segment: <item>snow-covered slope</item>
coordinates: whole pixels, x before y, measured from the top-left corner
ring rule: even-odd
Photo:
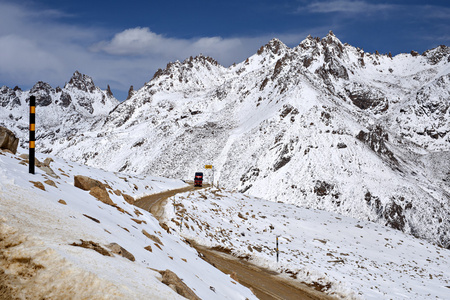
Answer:
[[[184,299],[168,286],[170,282],[163,283],[160,271],[172,270],[200,299],[257,299],[249,290],[201,259],[197,252],[176,235],[170,234],[163,230],[156,219],[149,213],[126,202],[122,193],[135,197],[186,186],[183,181],[145,176],[133,176],[117,173],[110,173],[69,162],[53,157],[54,161],[50,166],[59,178],[50,177],[40,169],[36,169],[36,175],[29,174],[25,160],[10,154],[3,154],[0,150],[0,287],[1,299]],[[83,175],[100,181],[108,186],[109,196],[115,205],[103,204],[88,192],[74,186],[74,175]],[[132,254],[123,257],[109,248],[113,242]],[[42,162],[47,156],[36,154]],[[38,188],[40,182],[42,189]]]
[[[319,287],[329,294],[345,299],[448,299],[450,284],[450,250],[441,248],[405,234],[371,222],[357,220],[337,214],[313,209],[307,209],[289,204],[279,203],[214,188],[206,190],[175,195],[165,209],[165,218],[170,227],[181,235],[200,244],[225,249],[234,255],[248,260],[265,268],[279,272],[283,276]],[[279,249],[278,262],[276,248]]]
[[[331,31],[323,40],[309,36],[296,47],[290,48],[277,39],[272,40],[244,62],[225,68],[212,59],[201,56],[169,64],[165,70],[159,70],[149,82],[92,127],[86,128],[69,138],[58,133],[52,138],[42,135],[37,145],[59,156],[113,171],[188,179],[207,164],[215,165],[215,181],[222,186],[266,199],[326,210],[361,219],[373,221],[450,248],[450,128],[449,47],[442,46],[419,55],[414,52],[395,56],[370,53],[343,43]]]

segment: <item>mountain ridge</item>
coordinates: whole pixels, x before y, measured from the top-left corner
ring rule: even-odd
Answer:
[[[212,59],[202,55],[171,63],[163,70],[158,70],[150,81],[132,93],[131,97],[97,118],[85,122],[89,124],[67,135],[53,131],[53,136],[42,136],[38,145],[58,156],[113,171],[148,174],[188,179],[206,164],[213,164],[216,170],[215,179],[222,186],[256,196],[313,208],[323,209],[383,224],[450,248],[449,200],[450,196],[450,140],[449,109],[450,49],[444,45],[420,54],[413,53],[396,55],[369,53],[342,42],[331,32],[322,39],[309,36],[293,49],[276,39],[271,40],[245,61],[225,68]]]

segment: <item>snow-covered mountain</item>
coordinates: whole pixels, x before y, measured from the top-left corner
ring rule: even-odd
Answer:
[[[37,146],[58,156],[108,170],[189,179],[207,163],[215,166],[215,181],[221,186],[271,200],[332,211],[349,216],[379,223],[450,248],[450,117],[450,48],[443,46],[419,54],[415,52],[397,55],[370,53],[343,43],[331,32],[323,39],[309,36],[296,47],[290,48],[277,39],[272,40],[244,62],[225,68],[209,57],[200,56],[168,64],[164,70],[158,70],[150,81],[132,94],[131,98],[117,105],[108,115],[94,116],[79,127],[70,119],[60,118],[58,124],[70,124],[78,129],[72,133],[57,131],[61,126],[39,132]],[[14,92],[3,87],[3,95]]]
[[[109,88],[105,92],[96,86],[91,77],[76,71],[64,88],[57,87],[53,88],[47,83],[41,81],[36,83],[30,91],[22,91],[19,87],[11,88],[4,86],[0,88],[0,105],[2,109],[0,112],[1,124],[8,128],[15,128],[16,133],[21,137],[21,145],[25,147],[27,142],[27,133],[29,121],[28,116],[29,110],[28,106],[29,98],[33,94],[36,98],[36,108],[37,140],[49,141],[54,142],[63,138],[71,139],[75,135],[80,132],[90,131],[97,122],[104,119],[113,108],[118,105],[119,101],[113,97],[112,93]],[[53,150],[40,148],[40,152],[50,152]]]

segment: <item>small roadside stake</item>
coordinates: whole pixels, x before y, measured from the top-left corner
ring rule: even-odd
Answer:
[[[184,216],[184,211],[181,218],[180,227],[180,233],[182,231],[182,227]]]
[[[278,248],[279,244],[278,241],[279,235],[277,235],[276,238],[276,259],[278,264],[279,260],[279,246]]]

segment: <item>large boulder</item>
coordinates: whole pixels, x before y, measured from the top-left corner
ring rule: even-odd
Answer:
[[[170,287],[180,295],[188,299],[193,300],[200,300],[200,298],[172,271],[167,269],[168,270],[163,271],[159,271],[159,272],[162,276],[162,283],[163,283]]]
[[[43,171],[48,175],[54,178],[58,179],[60,178],[50,167],[50,163],[54,161],[53,160],[52,158],[46,158],[44,162],[45,163],[40,162],[36,157],[35,159],[35,166],[42,170]],[[29,162],[29,154],[21,154],[19,157],[23,159],[22,163],[28,164]]]
[[[129,259],[129,260],[134,262],[135,260],[135,259],[134,255],[118,244],[116,243],[112,243],[108,245],[108,247],[111,251],[112,252],[125,258]]]
[[[105,188],[103,183],[102,183],[99,181],[86,176],[81,175],[77,175],[75,176],[74,177],[74,186],[84,190],[86,191],[90,191],[93,187]]]
[[[111,199],[106,189],[106,185],[97,180],[91,178],[86,176],[81,175],[77,175],[75,176],[74,177],[74,186],[89,192],[89,194],[93,196],[98,200],[106,204],[114,206],[115,204]]]
[[[19,140],[15,135],[13,132],[6,128],[0,126],[0,149],[10,150],[13,154],[16,154],[17,149],[19,141]]]
[[[100,188],[102,187],[93,186],[89,193],[89,194],[93,196],[98,200],[106,204],[114,206],[115,204],[110,198],[108,193],[104,187]]]

